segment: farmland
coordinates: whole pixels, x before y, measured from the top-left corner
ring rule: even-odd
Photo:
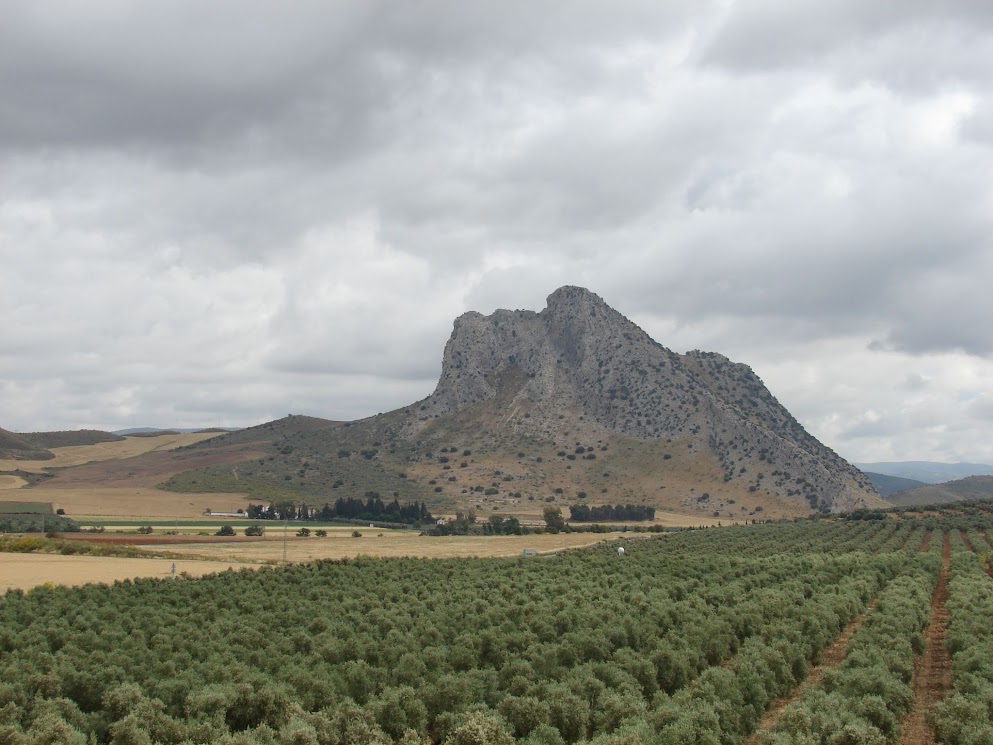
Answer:
[[[111,584],[115,582],[142,577],[170,577],[172,562],[177,564],[177,572],[196,577],[233,568],[242,568],[246,564],[220,561],[176,561],[152,558],[121,558],[90,556],[68,556],[39,553],[5,553],[0,564],[0,593],[13,588],[24,590],[39,586],[55,584],[73,586],[95,583]]]
[[[189,445],[218,436],[218,432],[165,435],[154,437],[131,437],[116,441],[53,448],[54,459],[34,461],[26,460],[0,460],[0,471],[13,471],[18,470],[39,473],[47,469],[77,466],[96,461],[114,460],[133,457],[150,452],[170,450]]]
[[[627,540],[623,557],[612,543],[531,558],[417,559],[362,556],[175,579],[159,576],[106,586],[50,587],[8,592],[0,601],[0,734],[7,742],[306,743],[677,743],[924,742],[934,721],[943,743],[988,743],[990,735],[988,644],[993,581],[987,572],[993,517],[974,509],[867,521],[830,520],[730,527]],[[364,541],[386,545],[403,537],[367,535],[287,542],[305,547]]]

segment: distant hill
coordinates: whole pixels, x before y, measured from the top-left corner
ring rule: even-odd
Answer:
[[[238,464],[237,471],[221,465],[175,476],[167,486],[178,491],[247,491],[254,497],[304,499],[315,502],[376,492],[401,499],[429,500],[430,507],[513,511],[544,502],[598,504],[632,503],[716,517],[790,516],[884,505],[868,478],[810,435],[768,390],[751,369],[716,353],[695,351],[680,355],[668,350],[593,293],[574,286],[554,291],[542,312],[498,310],[488,317],[472,311],[459,317],[444,351],[441,377],[433,395],[404,408],[347,424],[293,416],[196,444],[192,449],[214,449],[241,442],[267,442],[268,457]]]
[[[44,460],[53,459],[54,455],[50,451],[31,442],[23,436],[0,428],[0,459],[29,460]]]
[[[965,478],[938,484],[927,485],[907,491],[900,492],[887,496],[887,501],[900,506],[914,506],[971,500],[993,500],[993,476],[970,476]]]
[[[186,434],[206,432],[225,432],[236,431],[237,428],[164,428],[141,427],[118,430],[114,431],[113,434],[123,436],[156,436],[164,434]]]
[[[52,448],[72,446],[91,445],[106,442],[110,442],[124,440],[122,436],[112,433],[98,430],[80,429],[82,430],[26,433],[20,435],[25,440],[40,448]]]
[[[908,461],[904,462],[890,462],[860,463],[854,464],[864,472],[870,471],[881,474],[917,480],[926,484],[936,484],[976,475],[993,475],[993,466],[987,464],[965,463],[948,463],[921,461]]]
[[[886,499],[888,495],[917,488],[926,485],[925,482],[912,479],[904,478],[868,471],[862,471],[872,482],[881,496]]]

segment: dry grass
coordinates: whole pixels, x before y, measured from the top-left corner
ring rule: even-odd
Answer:
[[[0,593],[14,587],[25,590],[47,583],[74,586],[100,582],[104,583],[141,577],[170,577],[173,560],[93,557],[89,556],[66,556],[47,554],[21,554],[5,553],[0,561]],[[177,574],[184,572],[190,576],[198,577],[206,574],[253,566],[234,562],[182,560],[176,562]]]
[[[155,451],[171,450],[218,436],[219,433],[189,433],[191,434],[165,435],[153,437],[129,437],[119,441],[80,446],[72,446],[52,449],[55,459],[37,461],[19,460],[0,460],[0,471],[10,471],[21,470],[33,473],[43,473],[46,469],[76,466],[91,462],[127,458]]]
[[[515,536],[456,536],[438,537],[422,536],[412,531],[399,531],[359,528],[362,538],[351,537],[352,529],[330,528],[327,537],[298,538],[294,535],[297,528],[290,525],[285,543],[287,560],[293,562],[303,562],[319,559],[336,559],[359,556],[441,558],[468,557],[504,557],[519,556],[525,548],[547,553],[621,539],[628,542],[638,539],[630,534],[570,534]],[[178,545],[169,545],[168,552],[212,559],[250,561],[282,561],[284,546],[281,528],[269,528],[263,542]]]
[[[0,490],[17,489],[25,486],[27,482],[23,479],[19,477],[7,474],[0,474]]]

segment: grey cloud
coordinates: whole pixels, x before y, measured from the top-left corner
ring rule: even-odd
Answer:
[[[6,3],[0,28],[0,256],[13,271],[0,274],[0,314],[9,332],[0,341],[0,427],[208,423],[245,424],[294,411],[349,418],[388,409],[430,393],[453,318],[468,309],[543,308],[545,296],[562,284],[586,285],[675,350],[710,348],[766,371],[803,422],[847,448],[908,451],[949,447],[927,434],[946,416],[945,436],[963,450],[983,440],[964,406],[946,406],[958,384],[953,364],[930,369],[933,359],[967,361],[981,371],[975,389],[988,391],[993,341],[987,329],[990,217],[991,12],[985,3],[907,3],[898,10],[872,3],[601,3],[453,2],[234,3],[186,1],[164,5]],[[867,408],[885,412],[910,434],[861,422]],[[903,404],[922,412],[920,422],[896,415]],[[919,370],[930,385],[915,389],[907,370]]]
[[[993,423],[993,395],[986,391],[983,395],[977,398],[968,405],[969,412],[972,417],[984,423]]]
[[[832,54],[840,54],[865,44],[887,43],[889,37],[923,25],[929,28],[932,36],[953,25],[968,29],[993,26],[993,15],[988,4],[969,0],[936,4],[921,0],[913,0],[896,5],[845,0],[823,4],[814,0],[760,0],[760,2],[733,2],[704,56],[704,61],[736,69],[774,70],[800,65],[812,65]]]

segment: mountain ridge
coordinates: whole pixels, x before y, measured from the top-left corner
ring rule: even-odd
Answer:
[[[716,518],[793,517],[884,505],[868,478],[806,432],[748,366],[711,352],[673,353],[589,290],[568,286],[551,293],[544,311],[498,309],[488,316],[471,310],[455,319],[436,388],[428,397],[390,412],[347,423],[293,417],[195,444],[192,449],[216,448],[249,438],[268,441],[268,457],[238,464],[236,477],[223,465],[174,477],[166,487],[178,491],[248,492],[251,498],[308,500],[312,503],[379,493],[401,499],[426,501],[432,510],[484,510],[540,516],[543,505],[627,503]]]
[[[924,485],[920,487],[891,494],[886,497],[887,501],[898,506],[917,506],[973,500],[993,500],[993,476],[981,475],[973,475],[959,479],[941,483]]]
[[[856,463],[857,467],[865,471],[870,471],[890,476],[913,479],[928,484],[936,484],[964,478],[970,476],[993,475],[993,465],[967,462],[950,463],[930,461],[900,461],[892,462]]]
[[[721,462],[726,482],[743,479],[751,466],[790,469],[774,474],[773,487],[789,497],[802,496],[814,510],[848,509],[876,495],[873,485],[863,474],[813,438],[775,398],[747,365],[736,363],[721,354],[696,350],[678,356],[587,289],[568,285],[550,294],[543,312],[498,310],[488,316],[472,311],[457,317],[443,356],[443,368],[436,391],[420,403],[418,421],[407,428],[410,433],[434,419],[495,397],[499,389],[514,386],[506,425],[520,433],[542,437],[556,436],[563,409],[571,409],[613,432],[643,440],[655,438],[698,438],[706,432],[706,445]],[[807,475],[793,476],[795,468]]]

